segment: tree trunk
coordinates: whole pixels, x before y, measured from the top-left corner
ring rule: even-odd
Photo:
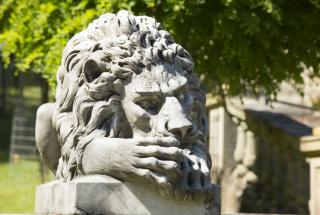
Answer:
[[[41,78],[41,91],[42,95],[41,98],[41,102],[42,104],[47,103],[48,103],[49,99],[49,86],[47,80],[46,80],[43,78]]]
[[[18,92],[17,90],[18,94],[18,98],[20,99],[23,99],[23,95],[24,83],[24,73],[19,73],[18,78],[18,90],[17,88]]]
[[[21,99],[23,96],[23,74],[21,73],[17,74],[19,75],[14,75],[15,65],[15,56],[16,55],[12,54],[10,56],[10,63],[7,70],[7,73],[13,75],[14,79],[15,95],[17,98]]]
[[[41,77],[41,104],[48,103],[49,101],[49,86],[47,80]],[[47,181],[47,178],[49,174],[49,169],[45,163],[40,158],[40,168],[41,182],[44,183]]]
[[[0,104],[0,110],[5,111],[6,107],[6,89],[7,83],[6,70],[4,68],[4,64],[2,60],[1,53],[0,51],[0,67],[1,83],[1,88],[2,88]]]

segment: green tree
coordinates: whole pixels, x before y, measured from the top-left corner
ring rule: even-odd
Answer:
[[[284,80],[298,83],[302,82],[300,74],[304,66],[313,68],[314,75],[319,75],[320,43],[320,0],[244,0],[240,1],[230,0],[86,0],[79,1],[73,0],[62,1],[54,0],[0,0],[0,44],[3,44],[2,56],[5,62],[8,63],[10,54],[14,53],[16,57],[17,72],[31,71],[41,73],[53,88],[55,84],[55,74],[59,65],[63,48],[72,35],[86,27],[93,19],[106,12],[116,12],[121,9],[131,10],[136,15],[143,14],[155,17],[172,33],[177,41],[190,51],[196,63],[196,71],[205,78],[209,90],[216,92],[222,88],[229,96],[249,91],[258,93],[263,88],[269,96],[275,94],[280,83]]]

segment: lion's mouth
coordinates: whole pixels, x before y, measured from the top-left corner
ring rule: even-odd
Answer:
[[[197,130],[197,131],[190,133],[183,137],[179,136],[167,131],[163,132],[159,132],[159,131],[153,133],[152,135],[155,137],[172,137],[176,139],[180,144],[179,143],[179,148],[184,149],[191,149],[194,144],[205,144],[206,140],[205,141],[205,137],[203,134],[200,130]]]

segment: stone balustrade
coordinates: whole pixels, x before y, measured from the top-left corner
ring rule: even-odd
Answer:
[[[307,126],[281,114],[264,111],[243,110],[246,118],[242,123],[236,123],[224,112],[223,108],[215,108],[209,110],[209,123],[210,127],[209,136],[210,152],[213,158],[214,170],[212,174],[214,179],[221,184],[221,192],[222,214],[235,214],[240,212],[257,213],[308,214],[309,184],[309,177],[308,166],[305,160],[305,156],[300,150],[300,142],[301,138],[312,134],[312,129]]]

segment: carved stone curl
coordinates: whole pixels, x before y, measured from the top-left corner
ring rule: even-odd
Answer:
[[[56,103],[43,105],[38,109],[36,136],[37,144],[43,159],[60,180],[69,181],[78,175],[101,174],[111,176],[122,181],[130,181],[154,186],[163,196],[180,200],[197,200],[210,198],[212,191],[210,180],[211,161],[207,147],[207,122],[204,109],[205,95],[201,90],[199,80],[193,73],[194,64],[190,55],[186,50],[176,43],[168,32],[162,29],[161,25],[152,18],[144,16],[135,16],[123,10],[116,14],[104,14],[90,24],[87,29],[75,35],[66,45],[57,77]]]

